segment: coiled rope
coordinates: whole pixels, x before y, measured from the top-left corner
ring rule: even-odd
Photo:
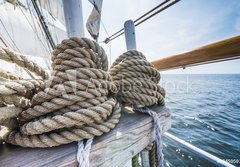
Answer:
[[[20,131],[13,131],[4,139],[8,142],[25,147],[50,147],[90,138],[101,135],[109,131],[114,128],[120,117],[120,106],[116,99],[110,96],[110,91],[115,89],[110,76],[107,72],[107,57],[103,49],[96,43],[85,38],[73,38],[66,40],[59,44],[53,52],[52,59],[53,63],[52,64],[53,71],[49,80],[45,82],[46,88],[35,95],[32,99],[32,106],[26,110],[22,111],[18,118],[21,122],[20,127]]]
[[[0,124],[8,127],[11,129],[17,127],[17,121],[13,119],[17,117],[21,113],[23,109],[30,107],[31,103],[30,100],[33,96],[35,94],[44,88],[44,82],[40,79],[28,80],[24,80],[19,76],[15,74],[5,71],[0,71],[0,77],[1,81],[0,86]],[[0,59],[4,60],[8,62],[14,63],[39,76],[43,79],[45,79],[48,77],[48,73],[43,69],[35,63],[29,60],[24,56],[14,51],[9,48],[0,47]]]
[[[13,74],[7,71],[2,71],[4,70],[0,71],[0,79],[5,80],[15,80],[24,79],[15,74]]]
[[[15,63],[17,65],[34,73],[39,76],[43,79],[47,79],[48,78],[48,74],[44,69],[39,66],[34,62],[28,59],[23,55],[12,50],[10,48],[0,47],[0,59],[4,60],[11,63]]]
[[[165,92],[158,84],[161,76],[151,63],[148,62],[143,54],[137,51],[129,51],[123,54],[113,63],[112,67],[108,71],[108,66],[107,57],[103,49],[95,42],[85,38],[70,38],[61,42],[52,53],[52,66],[53,70],[50,78],[44,82],[45,88],[40,91],[35,91],[35,87],[31,87],[21,80],[14,81],[14,83],[3,84],[2,91],[7,90],[8,95],[14,95],[23,97],[32,98],[28,105],[20,105],[17,103],[7,103],[23,109],[18,116],[19,129],[13,130],[8,134],[4,138],[6,142],[25,147],[50,147],[68,143],[85,139],[91,139],[95,136],[99,136],[110,131],[118,123],[121,113],[121,105],[134,107],[139,105],[146,106],[150,106],[157,103],[164,106],[164,100]],[[47,78],[47,73],[40,69],[35,67],[35,64],[28,60],[23,56],[2,48],[0,54],[4,55],[4,60],[15,63],[36,73],[44,79]],[[14,84],[24,85],[25,90],[17,88]],[[32,92],[37,93],[32,97]],[[34,81],[27,81],[32,83]]]

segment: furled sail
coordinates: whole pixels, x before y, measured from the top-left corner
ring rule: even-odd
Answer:
[[[91,36],[96,40],[98,39],[100,26],[101,17],[102,1],[103,0],[89,0],[93,5],[94,6],[92,11],[87,21],[86,26],[87,29]]]

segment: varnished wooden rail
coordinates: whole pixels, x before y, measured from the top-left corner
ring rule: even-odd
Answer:
[[[140,152],[150,143],[155,139],[155,134],[152,127],[152,121],[151,117],[145,114],[139,113],[129,113],[123,112],[123,115],[121,116],[119,124],[112,130],[108,133],[101,136],[95,138],[91,149],[90,158],[90,167],[103,166],[125,166],[125,163],[129,161],[134,156]],[[22,147],[5,144],[6,145],[0,145],[0,167],[16,167],[14,166],[35,167],[42,166],[49,167],[72,166],[77,167],[78,165],[76,157],[77,149],[77,143],[70,143],[72,144],[63,145],[58,147],[48,148],[22,148]],[[152,108],[158,113],[163,131],[162,133],[166,132],[171,126],[171,118],[169,108],[156,106]]]
[[[183,68],[189,66],[219,61],[232,59],[236,58],[240,58],[240,36],[237,36],[217,42],[210,44],[204,46],[191,51],[159,59],[151,62],[159,71],[168,70],[168,69]]]

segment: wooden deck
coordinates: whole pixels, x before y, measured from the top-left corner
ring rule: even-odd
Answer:
[[[130,160],[135,155],[141,151],[150,143],[154,140],[155,135],[153,131],[152,124],[152,119],[147,115],[140,113],[133,113],[129,114],[124,112],[120,120],[120,123],[110,132],[94,139],[90,155],[90,167],[99,166],[122,166]],[[78,166],[76,159],[77,146],[76,142],[70,144],[64,145],[57,147],[41,149],[37,148],[23,148],[6,144],[0,146],[0,167],[13,167],[22,166],[27,167],[50,166],[54,167],[59,166]],[[169,109],[165,107],[154,107],[153,110],[157,111],[161,121],[161,125],[163,128],[163,132],[167,131],[171,125],[171,118]]]

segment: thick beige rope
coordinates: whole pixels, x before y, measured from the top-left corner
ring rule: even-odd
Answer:
[[[71,38],[60,43],[53,52],[52,59],[52,65],[53,71],[51,77],[45,83],[46,88],[34,95],[31,102],[32,106],[26,110],[22,111],[19,117],[20,122],[20,131],[13,131],[4,138],[7,142],[25,147],[50,147],[91,138],[95,136],[99,136],[111,130],[119,122],[121,108],[118,101],[125,105],[131,106],[140,105],[149,106],[158,103],[163,105],[165,93],[163,89],[157,85],[160,79],[158,71],[148,62],[142,53],[135,51],[127,52],[120,56],[113,65],[111,69],[107,72],[108,66],[107,57],[104,51],[96,42],[83,38]],[[15,93],[24,96],[29,92],[16,89],[12,90],[13,87],[6,87],[2,89],[10,95]]]
[[[22,96],[14,95],[10,95],[8,96],[1,96],[0,99],[0,104],[3,106],[9,105],[13,105],[17,107],[24,108],[22,109],[27,108],[31,106],[31,104],[30,100]]]
[[[41,80],[25,80],[17,75],[6,71],[1,70],[0,73],[0,80],[1,78],[0,87],[0,125],[6,126],[10,129],[13,129],[17,127],[17,123],[16,118],[21,111],[25,108],[29,108],[31,104],[30,100],[34,94],[35,94],[44,88],[44,82]],[[0,47],[0,59],[10,62],[13,62],[22,67],[38,75],[44,79],[48,78],[48,74],[39,66],[22,55],[13,51],[8,48],[4,48]]]
[[[7,71],[1,70],[0,71],[0,78],[2,78],[10,80],[16,80],[23,79],[23,78],[17,75]]]
[[[22,112],[19,117],[21,121],[28,121],[21,126],[21,132],[11,132],[6,139],[8,142],[26,147],[49,147],[90,138],[100,135],[107,132],[115,126],[119,119],[120,115],[120,105],[116,100],[108,95],[114,87],[110,76],[106,71],[108,67],[106,54],[102,48],[96,43],[85,38],[72,38],[68,40],[65,40],[54,50],[53,55],[52,63],[53,71],[52,76],[48,82],[47,80],[45,90],[40,92],[33,97],[32,102],[32,107]]]
[[[12,106],[10,107],[1,107],[0,110],[0,123],[4,122],[7,123],[4,121],[11,119],[11,118],[15,118],[17,117],[20,112],[21,114],[22,109],[20,108],[14,107],[16,106]]]
[[[119,57],[113,64],[109,72],[113,79],[115,84],[118,88],[119,91],[117,95],[118,100],[126,105],[132,105],[137,106],[139,105],[150,106],[154,104],[159,103],[160,105],[164,105],[164,99],[165,93],[164,89],[159,86],[158,84],[160,80],[160,75],[158,71],[154,68],[152,64],[147,61],[145,57],[141,52],[135,51],[129,51],[119,56]]]
[[[1,82],[0,83],[0,124],[6,126],[11,129],[17,126],[15,119],[22,110],[22,109],[27,108],[31,106],[30,100],[34,94],[35,94],[44,87],[44,82],[41,80],[25,80],[17,75],[6,71],[1,70],[0,73]],[[0,47],[0,59],[4,60],[8,62],[14,63],[38,75],[44,79],[46,79],[48,76],[47,72],[35,63],[19,53],[15,52],[8,48]],[[13,106],[7,106],[9,105],[15,105]]]
[[[41,80],[18,80],[14,81],[10,81],[2,82],[0,84],[0,96],[5,96],[16,95],[23,96],[27,98],[32,98],[34,94],[35,94],[41,90],[45,87],[44,82]]]
[[[6,120],[10,119],[11,118],[17,117],[20,112],[19,111],[20,108],[22,112],[22,109],[27,108],[31,106],[31,104],[30,100],[33,96],[35,94],[44,88],[44,82],[41,80],[17,80],[13,81],[1,81],[0,86],[0,104],[4,107],[0,107],[0,124],[6,126]],[[7,105],[15,105],[8,108]]]
[[[7,61],[7,62],[14,63],[23,68],[24,68],[29,71],[34,73],[39,76],[41,76],[41,78],[46,79],[48,78],[48,73],[41,67],[34,62],[28,59],[23,55],[14,51],[9,48],[4,47],[0,47],[0,59]]]

